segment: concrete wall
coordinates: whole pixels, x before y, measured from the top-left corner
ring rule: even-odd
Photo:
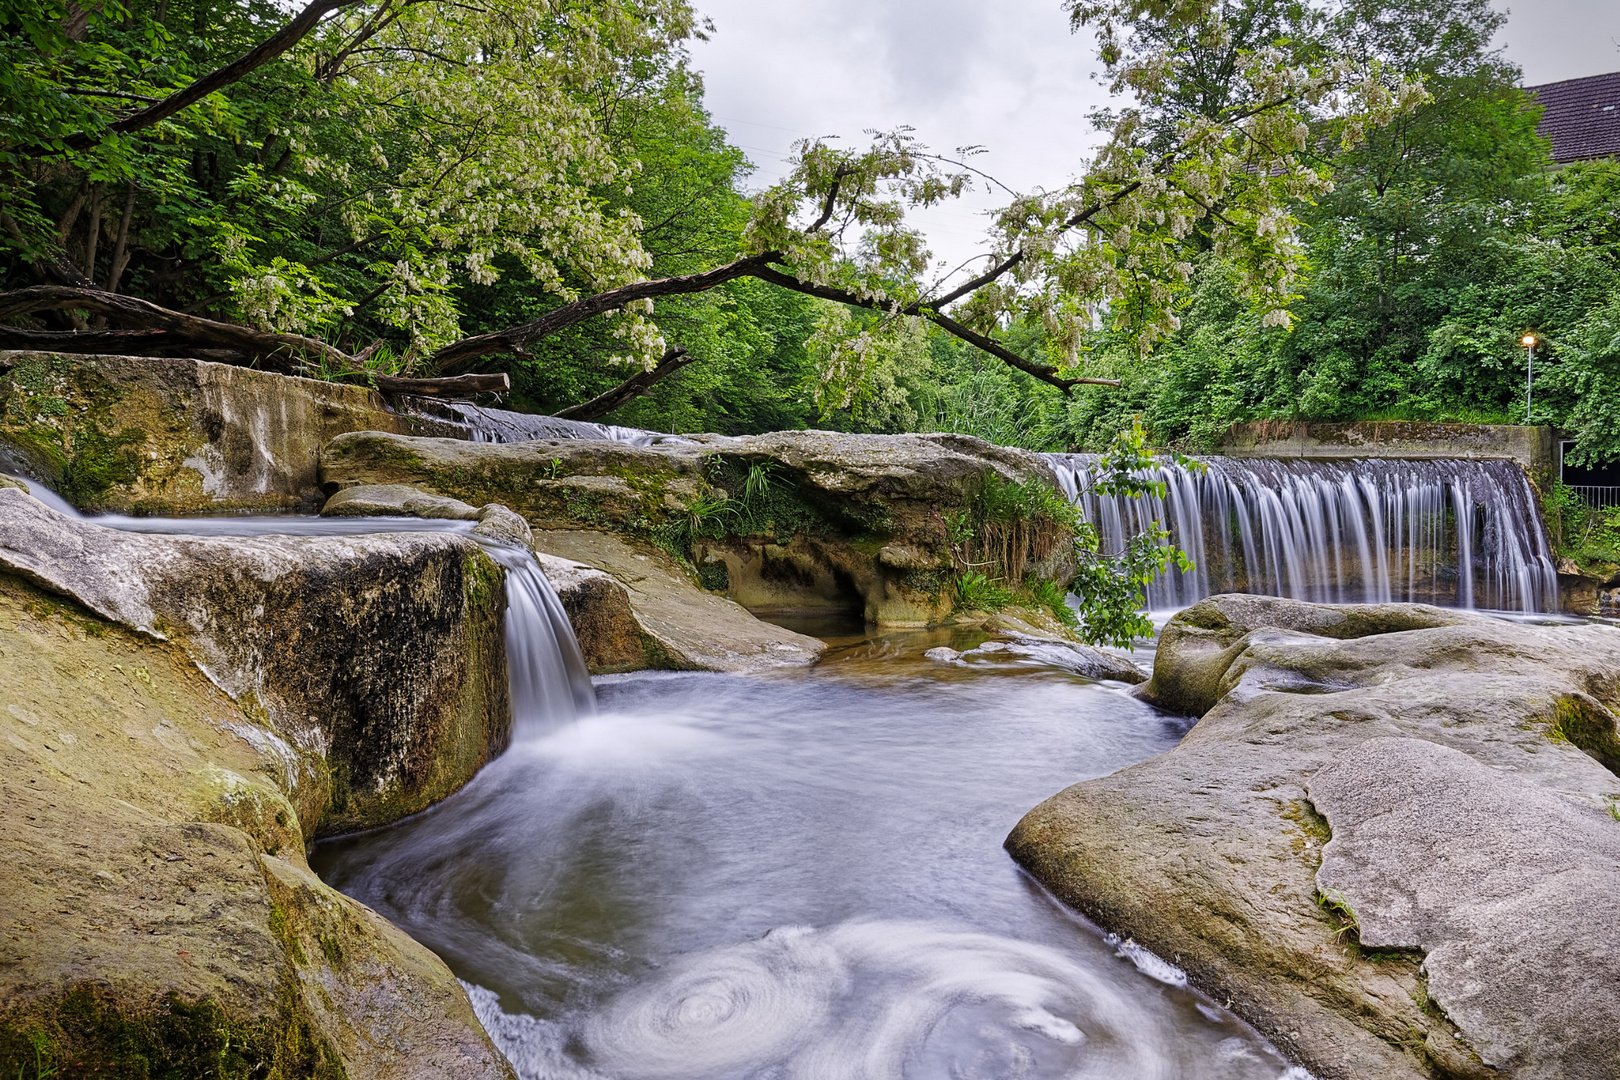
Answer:
[[[1546,427],[1412,422],[1308,422],[1262,421],[1235,425],[1218,452],[1234,457],[1342,459],[1371,457],[1405,459],[1459,458],[1514,460],[1521,465],[1540,488],[1557,475],[1558,447],[1554,429]]]

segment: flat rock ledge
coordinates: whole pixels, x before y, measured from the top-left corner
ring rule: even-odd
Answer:
[[[359,431],[336,436],[321,451],[321,480],[329,490],[406,486],[473,505],[495,502],[510,506],[540,532],[594,531],[615,535],[651,558],[658,548],[677,548],[695,564],[707,590],[763,614],[858,613],[879,626],[914,627],[936,624],[955,614],[952,524],[970,518],[978,496],[995,480],[1013,485],[1036,479],[1055,487],[1055,477],[1042,457],[962,435],[862,435],[799,430],[744,437],[687,436],[650,446],[586,439],[540,439],[506,444]],[[1065,584],[1075,573],[1070,545],[1054,537],[1026,569]]]
[[[1605,626],[1536,626],[1416,605],[1328,606],[1249,596],[1216,596],[1187,609],[1166,626],[1144,696],[1167,708],[1202,716],[1178,748],[1113,775],[1072,786],[1027,814],[1006,841],[1013,857],[1061,899],[1184,968],[1194,983],[1231,1006],[1323,1080],[1429,1077],[1611,1080],[1620,1075],[1620,731],[1620,632]]]
[[[14,487],[0,492],[0,842],[0,909],[7,923],[0,968],[0,1074],[342,1077],[508,1079],[513,1073],[482,1030],[462,988],[439,958],[367,908],[322,884],[305,862],[305,843],[318,833],[385,823],[448,795],[505,745],[509,733],[500,571],[468,537],[431,534],[317,538],[189,538],[122,533],[56,514]]]
[[[588,530],[530,529],[524,518],[498,503],[479,507],[402,484],[348,486],[331,496],[322,515],[397,515],[479,521],[473,532],[532,548],[564,607],[592,675],[650,669],[744,672],[812,663],[825,648],[824,642],[760,620],[734,601],[702,591],[667,553],[649,545],[633,545],[616,534]]]

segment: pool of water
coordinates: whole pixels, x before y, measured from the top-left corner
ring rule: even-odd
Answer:
[[[994,1077],[1267,1078],[1302,1076],[1244,1024],[1187,988],[1181,972],[1127,942],[1113,941],[1054,901],[1014,866],[1000,844],[1022,813],[1070,783],[1108,773],[1174,746],[1190,722],[1161,714],[1116,687],[1087,680],[1039,659],[1000,652],[976,654],[965,664],[936,664],[920,654],[938,643],[964,649],[980,639],[942,632],[839,639],[816,667],[762,676],[654,672],[598,679],[598,714],[522,740],[444,804],[386,829],[320,844],[312,862],[327,881],[375,908],[436,951],[465,982],[497,1042],[526,1078],[803,1078],[807,1080]]]

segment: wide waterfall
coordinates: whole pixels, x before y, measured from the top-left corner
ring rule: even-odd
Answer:
[[[1319,602],[1425,602],[1457,607],[1530,612],[1558,610],[1558,584],[1550,549],[1526,476],[1511,461],[1362,459],[1341,461],[1204,458],[1202,473],[1166,460],[1150,476],[1165,485],[1164,497],[1100,496],[1092,488],[1096,455],[1046,455],[1066,493],[1099,532],[1104,552],[1118,551],[1128,538],[1156,522],[1195,563],[1188,572],[1172,568],[1150,584],[1146,598],[1150,609],[1179,609],[1217,591],[1252,592]]]

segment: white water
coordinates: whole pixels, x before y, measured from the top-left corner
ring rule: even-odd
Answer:
[[[636,446],[649,446],[667,442],[687,442],[684,437],[628,427],[564,419],[552,416],[479,406],[466,401],[419,398],[407,398],[402,404],[407,412],[448,426],[470,441],[503,443],[549,439],[577,439],[614,441]]]
[[[1511,462],[1458,460],[1407,461],[1376,459],[1346,461],[1202,459],[1207,469],[1202,475],[1168,461],[1156,467],[1150,476],[1166,485],[1165,497],[1100,496],[1090,490],[1095,455],[1046,455],[1066,493],[1098,529],[1106,551],[1117,551],[1127,539],[1155,522],[1194,560],[1193,570],[1172,569],[1150,584],[1147,599],[1150,609],[1179,609],[1216,592],[1240,591],[1322,602],[1416,602],[1531,613],[1558,610],[1558,585],[1550,548],[1524,472]]]

